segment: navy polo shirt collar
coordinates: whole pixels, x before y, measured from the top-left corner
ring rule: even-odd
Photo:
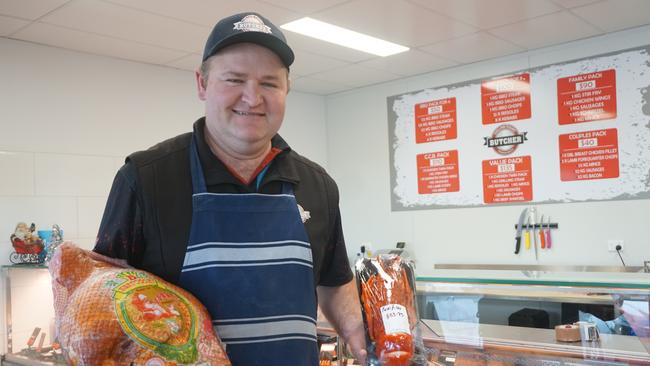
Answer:
[[[240,186],[244,185],[239,180],[230,173],[223,162],[212,153],[205,139],[204,129],[205,127],[205,116],[194,122],[193,131],[197,138],[197,149],[206,180],[207,186],[218,184],[231,184]],[[291,148],[278,133],[272,139],[272,147],[282,150],[273,160],[270,165],[263,182],[278,181],[285,181],[296,184],[300,181],[297,169],[292,159],[286,159],[287,154],[291,153]]]

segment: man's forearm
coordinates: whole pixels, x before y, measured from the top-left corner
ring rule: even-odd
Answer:
[[[346,284],[337,287],[319,286],[317,289],[320,307],[322,312],[336,331],[348,344],[351,350],[357,359],[365,363],[366,356],[365,345],[365,333],[362,318],[358,294],[354,279]]]

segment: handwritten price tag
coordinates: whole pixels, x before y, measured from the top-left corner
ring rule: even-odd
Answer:
[[[385,330],[386,334],[398,333],[402,333],[411,334],[409,324],[407,312],[406,308],[404,306],[397,304],[389,304],[381,307],[380,309]]]

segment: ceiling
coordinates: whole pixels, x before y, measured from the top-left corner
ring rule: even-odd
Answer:
[[[205,39],[218,19],[238,12],[256,11],[271,19],[278,25],[307,16],[410,47],[411,51],[383,58],[337,46],[285,31],[289,43],[296,53],[296,60],[291,69],[293,90],[324,95],[483,60],[507,55],[643,25],[650,24],[650,1],[646,0],[232,0],[0,0],[0,37],[32,42],[77,51],[192,71],[199,65]]]

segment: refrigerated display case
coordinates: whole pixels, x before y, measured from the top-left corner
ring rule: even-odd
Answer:
[[[636,273],[551,271],[537,268],[514,271],[510,270],[475,270],[465,268],[457,270],[434,270],[434,276],[417,278],[418,309],[421,319],[419,325],[430,365],[601,365],[650,365],[650,321],[648,317],[650,298],[650,273]],[[580,322],[593,324],[600,330],[597,339],[564,342],[557,339],[555,327]],[[324,322],[319,324],[321,332],[332,331]]]
[[[434,276],[417,278],[418,304],[424,329],[425,343],[432,353],[432,359],[440,362],[444,359],[454,360],[456,365],[492,364],[509,365],[519,364],[534,365],[605,365],[650,365],[650,324],[648,316],[650,300],[650,274],[641,272],[606,272],[600,267],[601,272],[584,271],[585,267],[565,268],[559,272],[550,267],[531,266],[505,270],[495,266],[490,269],[473,269],[461,266],[456,269],[434,270]],[[580,341],[569,342],[558,340],[558,335],[572,324],[576,331],[584,331],[588,326],[599,330],[590,340],[584,333]]]

